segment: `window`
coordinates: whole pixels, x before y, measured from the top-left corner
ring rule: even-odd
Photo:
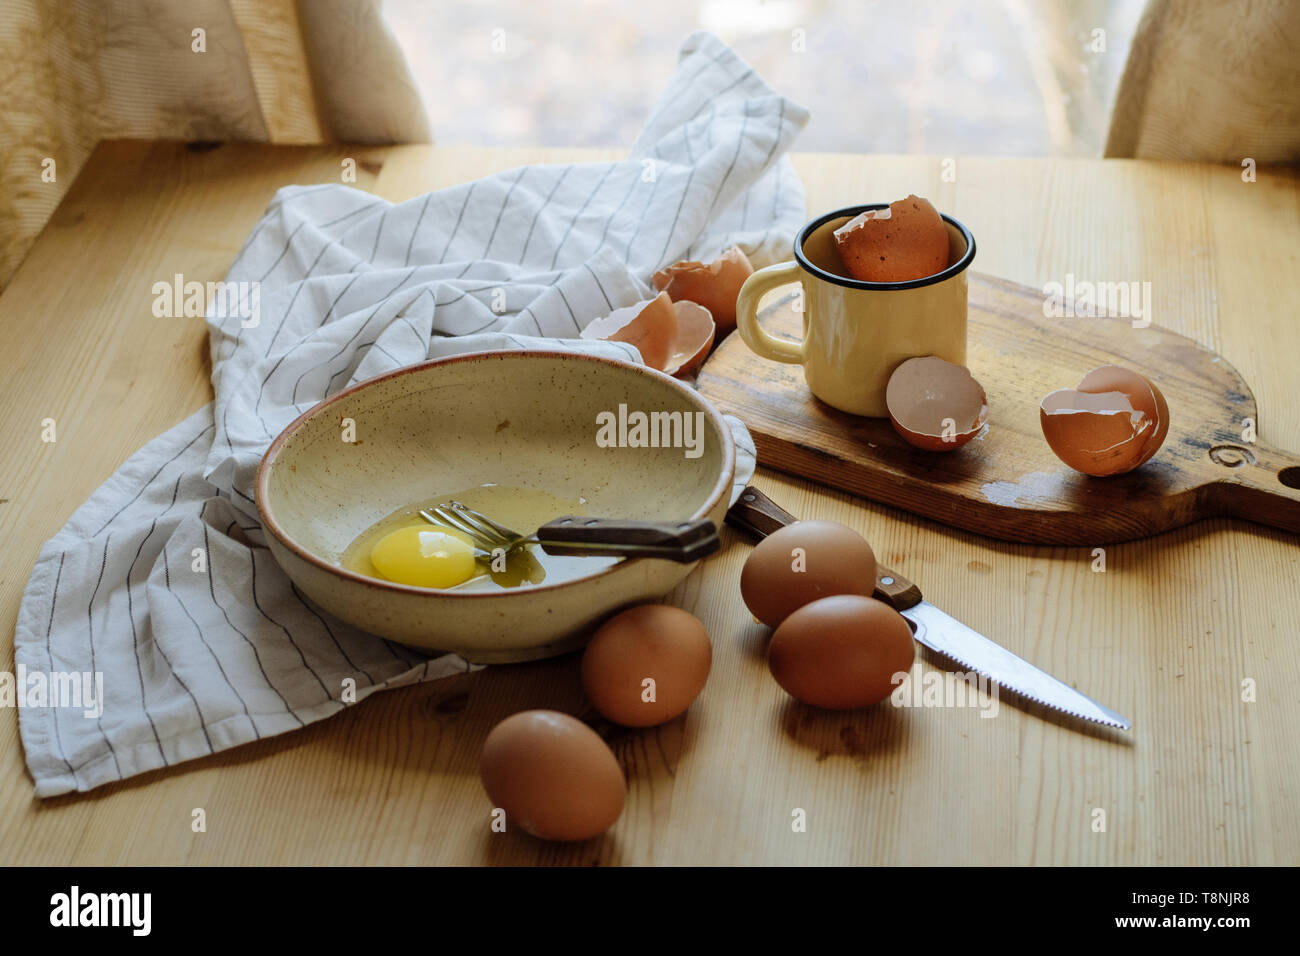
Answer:
[[[436,141],[451,144],[621,147],[631,143],[675,65],[677,50],[690,31],[707,28],[735,47],[773,87],[811,109],[812,119],[797,145],[799,150],[955,155],[1098,156],[1104,143],[1110,104],[1144,0],[921,0],[917,2],[865,2],[861,0],[651,0],[637,3],[590,0],[504,0],[472,4],[428,4],[420,0],[387,0],[384,9],[427,105]]]

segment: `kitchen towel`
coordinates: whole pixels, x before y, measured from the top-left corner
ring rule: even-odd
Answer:
[[[23,596],[15,636],[20,732],[37,797],[80,791],[304,726],[343,710],[344,679],[355,680],[355,697],[470,670],[456,655],[430,655],[378,638],[333,618],[300,595],[266,549],[253,497],[256,468],[272,437],[318,400],[360,381],[424,359],[492,349],[570,349],[641,362],[633,346],[576,339],[588,321],[650,296],[652,271],[683,257],[710,259],[735,242],[760,265],[785,257],[804,215],[804,191],[785,152],[807,120],[806,110],[773,92],[732,49],[708,33],[694,33],[684,43],[676,70],[626,161],[526,166],[395,204],[341,184],[294,186],[280,189],[229,269],[226,288],[259,289],[238,308],[208,306],[214,401],[138,451],[84,503],[42,550]],[[753,443],[741,422],[732,418],[738,450],[736,496],[754,471]]]

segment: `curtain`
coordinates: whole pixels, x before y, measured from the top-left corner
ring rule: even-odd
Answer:
[[[1300,5],[1292,0],[1259,0],[1225,3],[1218,0],[1149,0],[1139,23],[1118,90],[1104,156],[1237,163],[1251,157],[1258,163],[1286,163],[1300,159]]]
[[[335,141],[363,143],[426,142],[431,139],[426,117],[397,43],[382,19],[380,0],[103,0],[5,0],[0,5],[0,289],[7,283],[96,144],[103,139],[245,140],[297,144]]]

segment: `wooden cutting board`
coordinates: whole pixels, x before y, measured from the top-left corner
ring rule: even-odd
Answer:
[[[1300,533],[1300,457],[1247,439],[1247,418],[1259,426],[1253,394],[1236,370],[1222,358],[1185,337],[1156,327],[1133,328],[1131,320],[1105,317],[1045,318],[1041,291],[972,272],[969,287],[968,365],[987,393],[990,410],[987,431],[963,447],[944,453],[923,452],[902,441],[887,419],[860,418],[833,409],[811,396],[800,367],[759,359],[734,332],[718,348],[699,375],[699,390],[720,408],[746,422],[756,442],[759,464],[919,514],[947,525],[1010,541],[1057,545],[1097,545],[1148,536],[1209,516],[1230,515]],[[1088,370],[1103,364],[1118,364],[1146,374],[1163,392],[1171,409],[1171,426],[1163,447],[1149,463],[1125,475],[1094,479],[1067,468],[1046,445],[1039,423],[1039,400],[1054,389],[1074,387]],[[769,332],[799,337],[803,318],[792,309],[793,295],[776,289],[759,315]]]

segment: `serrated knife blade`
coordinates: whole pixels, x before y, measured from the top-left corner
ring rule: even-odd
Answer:
[[[901,614],[914,624],[914,638],[927,647],[1013,691],[1046,706],[1076,717],[1126,730],[1132,729],[1129,720],[1027,662],[923,599],[914,606],[900,610]]]
[[[924,600],[916,585],[887,568],[878,567],[874,596],[894,607],[912,624],[917,642],[1025,698],[1071,716],[1128,731],[1132,726],[1129,720],[1041,670]],[[797,519],[752,486],[745,489],[727,514],[727,522],[762,538]]]

